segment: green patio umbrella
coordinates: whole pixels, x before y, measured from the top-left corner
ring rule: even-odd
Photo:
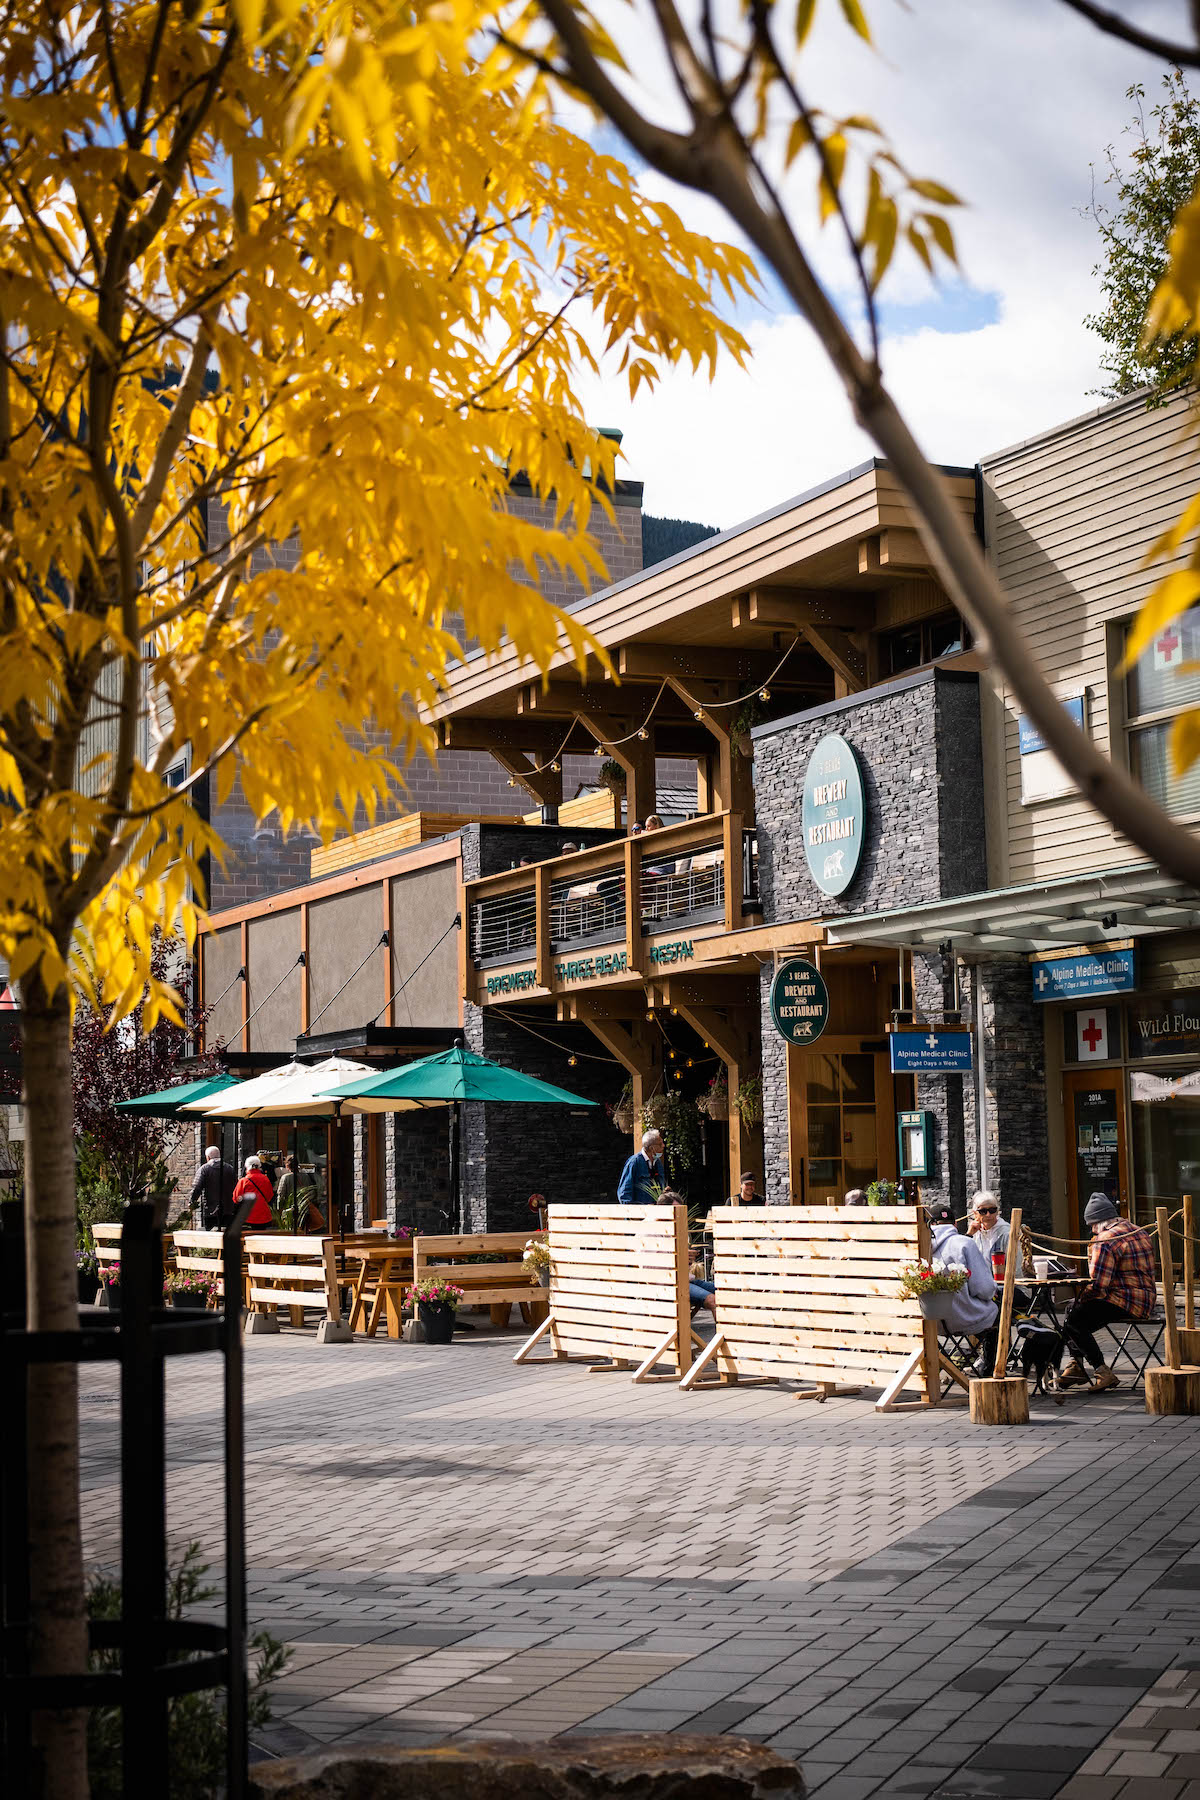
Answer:
[[[493,1101],[509,1104],[545,1104],[595,1106],[595,1102],[457,1047],[387,1071],[357,1078],[325,1089],[327,1097],[342,1101],[342,1111],[365,1112],[393,1112],[465,1101]]]
[[[464,1101],[585,1106],[599,1104],[458,1047],[398,1068],[328,1088],[328,1097],[339,1100],[343,1111],[370,1112],[393,1112],[451,1105],[451,1192],[457,1200],[459,1231],[464,1227],[458,1149],[461,1132],[460,1104]]]
[[[128,1110],[154,1117],[175,1118],[187,1103],[214,1096],[224,1089],[238,1084],[236,1076],[227,1073],[198,1079],[139,1097],[116,1103],[115,1110]]]

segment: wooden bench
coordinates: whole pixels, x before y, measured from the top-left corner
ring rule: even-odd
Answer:
[[[444,1279],[464,1289],[464,1305],[489,1305],[493,1324],[506,1329],[513,1303],[520,1305],[525,1323],[535,1323],[545,1315],[547,1300],[539,1282],[522,1267],[522,1258],[529,1238],[543,1235],[538,1232],[523,1231],[456,1235],[420,1236],[413,1240],[413,1285],[427,1279]],[[485,1262],[470,1260],[486,1256]]]
[[[90,1229],[98,1269],[102,1272],[106,1269],[120,1267],[122,1225],[119,1221],[93,1224]],[[173,1243],[173,1234],[163,1233],[164,1280],[172,1265]]]
[[[197,1274],[211,1278],[215,1283],[215,1292],[224,1299],[224,1236],[220,1230],[204,1230],[198,1229],[174,1232],[175,1273],[180,1274]],[[244,1253],[242,1261],[243,1269],[241,1303],[248,1303],[248,1278]]]
[[[302,1326],[305,1310],[319,1310],[324,1314],[317,1332],[317,1342],[352,1342],[351,1330],[341,1311],[335,1239],[327,1237],[254,1234],[242,1239],[248,1262],[248,1299],[251,1309],[245,1328],[250,1335],[278,1330],[277,1308],[287,1306],[293,1325]]]

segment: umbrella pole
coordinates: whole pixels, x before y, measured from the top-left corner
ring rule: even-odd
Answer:
[[[457,1229],[460,1236],[464,1230],[464,1221],[461,1164],[461,1121],[460,1102],[455,1100],[450,1108],[450,1189],[457,1220]]]

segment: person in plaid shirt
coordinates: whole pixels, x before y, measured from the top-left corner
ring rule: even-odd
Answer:
[[[1120,1216],[1114,1202],[1102,1192],[1090,1196],[1083,1216],[1094,1232],[1089,1249],[1089,1284],[1072,1305],[1063,1322],[1063,1336],[1076,1355],[1059,1376],[1059,1386],[1083,1385],[1089,1379],[1080,1359],[1086,1359],[1093,1371],[1091,1386],[1097,1392],[1120,1385],[1113,1370],[1106,1367],[1094,1334],[1096,1328],[1117,1320],[1143,1321],[1152,1315],[1157,1299],[1157,1275],[1153,1238],[1143,1229]]]

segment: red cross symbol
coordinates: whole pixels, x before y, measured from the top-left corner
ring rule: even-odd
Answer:
[[[1098,1045],[1104,1037],[1104,1029],[1097,1022],[1094,1017],[1089,1017],[1088,1024],[1081,1034],[1082,1039],[1087,1043],[1090,1052],[1094,1055]]]
[[[1156,641],[1155,646],[1156,656],[1162,666],[1170,666],[1176,659],[1176,654],[1181,646],[1181,639],[1173,627],[1169,627],[1167,631]]]

